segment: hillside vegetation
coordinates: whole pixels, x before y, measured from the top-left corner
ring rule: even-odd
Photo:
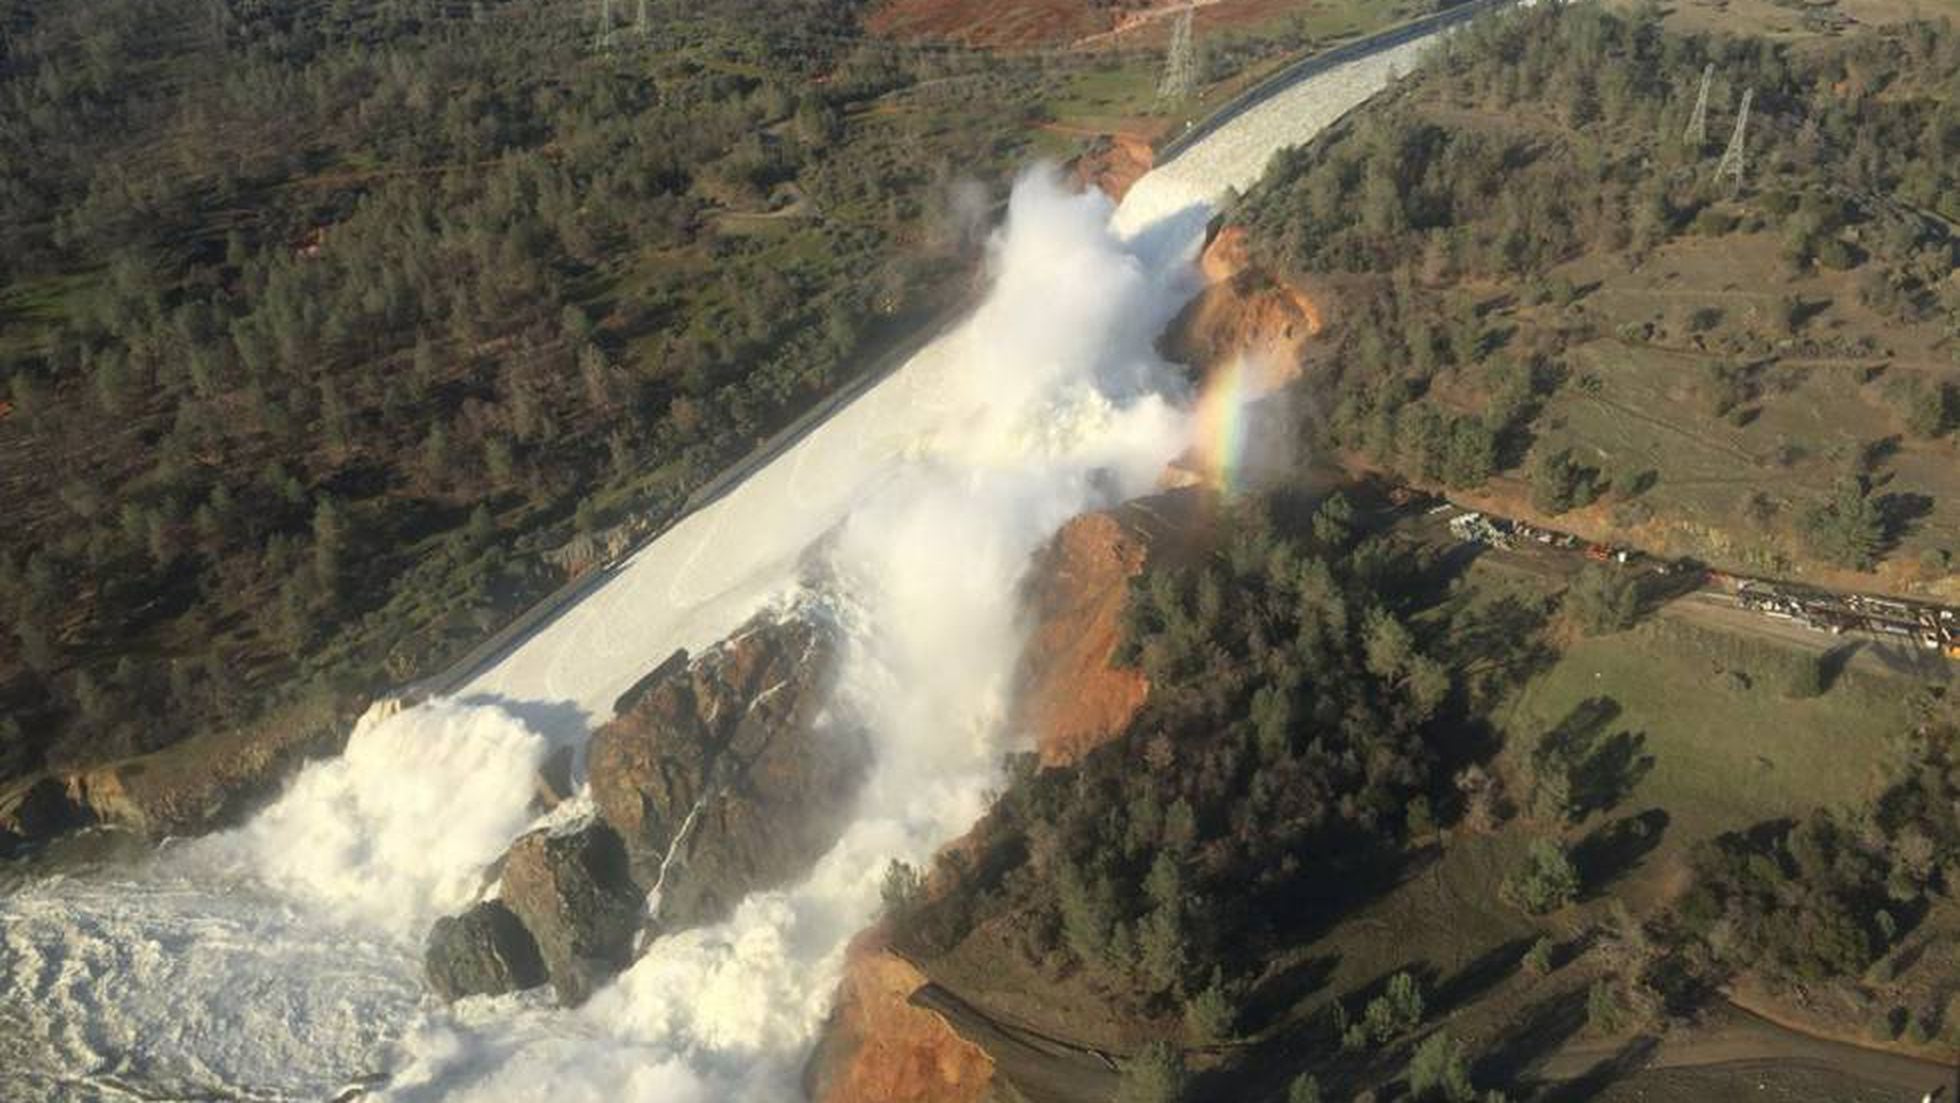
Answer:
[[[1960,38],[1949,23],[1911,23],[1846,37],[1795,42],[1674,34],[1655,11],[1547,5],[1455,35],[1433,64],[1329,139],[1281,156],[1234,215],[1272,268],[1329,293],[1332,341],[1314,366],[1334,443],[1424,484],[1486,489],[1526,512],[1663,551],[1768,573],[1810,572],[1846,585],[1952,592],[1951,558],[1960,545],[1960,283],[1952,278],[1960,248]],[[1753,95],[1739,179],[1716,173],[1746,93]],[[1688,133],[1704,65],[1712,74],[1704,135]]]
[[[1122,661],[1149,679],[1148,700],[1119,736],[1074,762],[1015,761],[995,810],[929,873],[894,866],[886,886],[892,942],[937,986],[930,1000],[1059,1052],[1078,1046],[1110,1057],[1122,1101],[1388,1099],[1747,1098],[1781,1073],[1735,1078],[1689,1068],[1735,1060],[1736,1000],[1825,1035],[1936,1058],[1960,1033],[1949,941],[1956,926],[1952,687],[1939,663],[1884,665],[1851,646],[1788,640],[1671,593],[1682,577],[1464,545],[1420,504],[1394,508],[1364,485],[1324,497],[1302,479],[1236,499],[1184,565],[1155,564],[1132,584]],[[1472,25],[1409,80],[1320,141],[1284,155],[1232,213],[1267,268],[1308,291],[1329,325],[1309,347],[1301,433],[1401,482],[1467,489],[1582,531],[1626,533],[1655,548],[1877,587],[1950,588],[1946,552],[1960,543],[1955,205],[1960,38],[1944,23],[1788,42],[1682,35],[1656,9],[1547,4]],[[1089,1066],[993,1043],[998,1076],[1018,1087]],[[1712,178],[1743,88],[1756,89],[1742,183]],[[1703,65],[1716,63],[1706,141],[1683,141]],[[1782,1043],[1822,1061],[1815,1040],[1791,1034]],[[1663,1057],[1682,1066],[1664,1078],[1640,1070]]]
[[[591,5],[403,0],[358,4],[86,0],[56,5],[4,0],[0,19],[0,481],[7,507],[0,564],[0,782],[41,766],[109,759],[244,721],[281,699],[364,690],[430,673],[534,597],[605,554],[612,525],[657,526],[702,482],[961,293],[994,190],[1025,153],[1028,113],[1054,87],[1037,62],[962,52],[902,50],[859,34],[849,0],[720,0],[708,5],[651,4],[644,36],[624,3],[605,43]]]

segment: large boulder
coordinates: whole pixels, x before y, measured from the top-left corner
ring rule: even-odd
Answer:
[[[832,686],[837,650],[832,632],[810,621],[762,619],[714,649],[688,661],[671,660],[622,699],[620,716],[594,734],[587,762],[591,791],[602,816],[624,839],[635,880],[657,894],[659,928],[668,931],[722,919],[746,894],[793,882],[833,845],[846,824],[870,758],[863,732],[821,720]]]
[[[862,732],[823,721],[838,651],[830,631],[808,621],[766,617],[698,657],[676,652],[618,700],[616,719],[595,733],[587,751],[587,776],[597,815],[574,826],[528,833],[512,844],[501,864],[501,904],[533,941],[544,972],[565,1004],[581,1003],[595,987],[629,964],[643,933],[671,931],[719,920],[749,893],[789,884],[805,874],[845,828],[870,756]],[[431,984],[448,999],[502,983],[497,963],[483,960],[492,939],[509,937],[499,920],[469,914],[439,923],[428,950]],[[543,774],[555,798],[570,787]]]
[[[503,865],[502,902],[534,939],[544,968],[561,1001],[567,1005],[582,1003],[596,987],[629,964],[642,923],[644,895],[630,877],[625,850],[617,834],[604,823],[592,819],[571,828],[538,830],[521,837],[511,846]]]
[[[459,916],[441,918],[432,928],[425,949],[425,970],[431,987],[446,1001],[474,995],[494,995],[534,987],[547,981],[547,973],[536,942],[517,916],[499,900],[481,902]]]

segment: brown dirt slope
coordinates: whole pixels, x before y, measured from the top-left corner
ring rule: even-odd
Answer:
[[[984,47],[1027,46],[1069,41],[1113,29],[1127,8],[1148,6],[1140,3],[1112,4],[1095,0],[1014,0],[1004,3],[993,0],[887,0],[874,11],[866,23],[874,33],[895,37],[951,40]]]
[[[1204,377],[1226,366],[1236,357],[1244,356],[1260,370],[1258,393],[1274,392],[1299,375],[1306,343],[1323,329],[1320,309],[1305,289],[1276,279],[1250,259],[1244,228],[1235,226],[1221,231],[1205,250],[1200,264],[1209,286],[1188,305],[1167,333],[1164,350],[1171,359],[1191,365]]]
[[[929,982],[918,969],[885,947],[874,931],[851,946],[832,1022],[810,1067],[806,1089],[814,1103],[978,1103],[987,1098],[993,1079],[993,1062],[981,1049],[957,1035],[939,1014],[912,1003],[912,997]]]
[[[1040,761],[1049,766],[1069,764],[1121,731],[1145,700],[1149,683],[1138,670],[1112,665],[1122,634],[1123,612],[1131,581],[1152,561],[1188,555],[1200,502],[1197,491],[1172,491],[1111,510],[1083,515],[1070,522],[1038,556],[1023,590],[1026,607],[1033,611],[1033,627],[1021,666],[1018,705],[1022,724],[1034,733]]]
[[[1098,188],[1112,199],[1120,202],[1132,185],[1153,167],[1154,153],[1147,140],[1135,135],[1116,134],[1096,136],[1084,152],[1071,163],[1070,171],[1083,188]]]

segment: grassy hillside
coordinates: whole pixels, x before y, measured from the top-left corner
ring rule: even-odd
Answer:
[[[1521,553],[1467,557],[1417,510],[1351,509],[1339,498],[1303,514],[1282,499],[1239,509],[1195,568],[1152,571],[1131,593],[1132,656],[1151,677],[1152,699],[1119,739],[1072,766],[1017,769],[997,809],[922,882],[895,876],[890,901],[898,943],[934,981],[1001,1023],[1122,1057],[1135,1099],[1286,1098],[1292,1081],[1310,1076],[1336,1099],[1364,1089],[1392,1095],[1412,1078],[1423,1044],[1440,1033],[1460,1047],[1475,1085],[1523,1098],[1567,1098],[1595,1060],[1606,1066],[1593,1090],[1627,1073],[1609,1061],[1622,1044],[1663,1037],[1679,1048],[1722,1036],[1720,986],[1782,975],[1749,955],[1782,935],[1752,934],[1710,942],[1696,903],[1721,876],[1715,856],[1818,815],[1852,817],[1890,806],[1955,728],[1920,726],[1940,698],[1914,675],[1840,654],[1812,681],[1816,652],[1681,603],[1650,605],[1632,628],[1588,636],[1565,574]],[[1893,928],[1869,931],[1866,961],[1891,951],[1905,963],[1865,1000],[1930,1005],[1953,975],[1950,956],[1908,951],[1945,936],[1952,906],[1942,892],[1902,884]],[[1193,1094],[1150,1094],[1157,1043],[1169,1046]],[[1838,891],[1823,880],[1782,888],[1796,913]],[[1416,994],[1416,1009],[1371,1011],[1400,975]],[[1953,853],[1954,835],[1926,827],[1940,855]],[[1872,842],[1875,863],[1891,864],[1896,844]]]
[[[1269,264],[1328,296],[1333,340],[1313,366],[1333,441],[1422,483],[1482,488],[1581,530],[1753,571],[1808,574],[1841,584],[1950,593],[1960,536],[1960,284],[1954,283],[1960,188],[1960,38],[1948,23],[1905,24],[1827,39],[1728,38],[1676,33],[1657,17],[1584,6],[1562,13],[1550,7],[1483,24],[1455,39],[1436,63],[1331,137],[1280,159],[1236,214]],[[1745,91],[1754,93],[1740,179],[1716,176]],[[1714,66],[1704,136],[1687,133],[1704,65]]]
[[[897,941],[940,986],[1009,1027],[1111,1055],[1127,1100],[1392,1098],[1421,1100],[1800,1097],[1796,1073],[1739,1061],[1829,1061],[1847,1099],[1931,1086],[1942,1070],[1831,1045],[1745,1016],[1732,999],[1836,1037],[1935,1058],[1960,1032],[1951,953],[1956,735],[1947,671],[1784,637],[1692,597],[1665,602],[1669,576],[1547,566],[1542,557],[1442,542],[1421,509],[1366,509],[1290,487],[1239,503],[1198,567],[1151,572],[1131,593],[1131,658],[1151,679],[1151,700],[1118,740],[1065,768],[1016,770],[996,811],[925,879],[895,872],[889,906]],[[1753,13],[1772,34],[1715,39],[1656,9],[1542,5],[1465,31],[1426,68],[1321,141],[1282,157],[1234,213],[1269,267],[1308,289],[1330,323],[1307,363],[1303,432],[1412,483],[1469,488],[1557,524],[1721,562],[1877,587],[1951,591],[1947,553],[1960,544],[1955,187],[1960,36],[1944,23],[1837,32],[1827,7]],[[1743,87],[1756,90],[1743,182],[1713,178]],[[1634,580],[1631,625],[1589,612],[1600,578]],[[1716,62],[1707,138],[1683,141],[1703,65]]]

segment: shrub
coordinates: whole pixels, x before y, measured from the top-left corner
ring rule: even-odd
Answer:
[[[1463,1045],[1445,1032],[1439,1031],[1423,1041],[1412,1055],[1408,1071],[1411,1094],[1416,1100],[1443,1100],[1447,1103],[1474,1103],[1476,1095],[1470,1081]]]
[[[1569,448],[1559,451],[1541,453],[1533,465],[1531,473],[1531,491],[1533,505],[1545,513],[1556,514],[1590,503],[1597,495],[1598,472],[1577,462]]]
[[[1237,1017],[1236,1011],[1226,993],[1222,976],[1215,971],[1211,982],[1186,1004],[1184,1018],[1187,1026],[1195,1036],[1206,1041],[1217,1041],[1230,1037]]]
[[[1863,480],[1849,478],[1840,480],[1831,498],[1806,511],[1801,520],[1802,532],[1811,550],[1821,558],[1836,565],[1863,570],[1872,570],[1884,540],[1885,526],[1882,514]]]
[[[1815,259],[1824,266],[1837,270],[1849,269],[1858,263],[1855,251],[1844,240],[1834,237],[1826,237],[1817,243],[1815,249]]]
[[[894,859],[888,863],[881,887],[881,899],[887,911],[893,914],[901,914],[909,911],[924,898],[924,878],[919,870],[907,863]]]
[[[1904,1032],[1904,1039],[1914,1045],[1926,1045],[1931,1039],[1931,1033],[1922,1018],[1915,1013],[1908,1014]]]
[[[1571,903],[1577,898],[1580,886],[1578,874],[1564,847],[1555,840],[1547,838],[1533,841],[1523,867],[1500,885],[1500,895],[1508,902],[1532,914],[1542,914],[1556,910]]]
[[[1162,1042],[1149,1042],[1124,1066],[1116,1095],[1117,1103],[1178,1103],[1183,1097],[1187,1087],[1188,1077],[1181,1053]]]
[[[1587,1008],[1588,1026],[1594,1033],[1611,1036],[1625,1029],[1628,1012],[1616,985],[1610,979],[1602,978],[1595,981],[1588,991]]]
[[[1553,962],[1554,944],[1550,938],[1542,937],[1536,940],[1524,956],[1522,963],[1526,970],[1536,976],[1544,976],[1553,970]]]
[[[1425,1001],[1419,985],[1409,973],[1401,972],[1391,977],[1383,994],[1370,1001],[1365,1010],[1362,1020],[1349,1028],[1349,1034],[1358,1031],[1362,1040],[1380,1044],[1412,1030],[1421,1023],[1425,1008]]]
[[[1706,236],[1720,236],[1731,232],[1738,222],[1734,215],[1709,207],[1702,210],[1693,221],[1692,228],[1695,233]]]
[[[1943,382],[1930,382],[1920,377],[1904,377],[1886,386],[1886,396],[1898,411],[1912,434],[1924,438],[1936,438],[1946,433],[1953,423],[1957,401],[1951,385]]]

